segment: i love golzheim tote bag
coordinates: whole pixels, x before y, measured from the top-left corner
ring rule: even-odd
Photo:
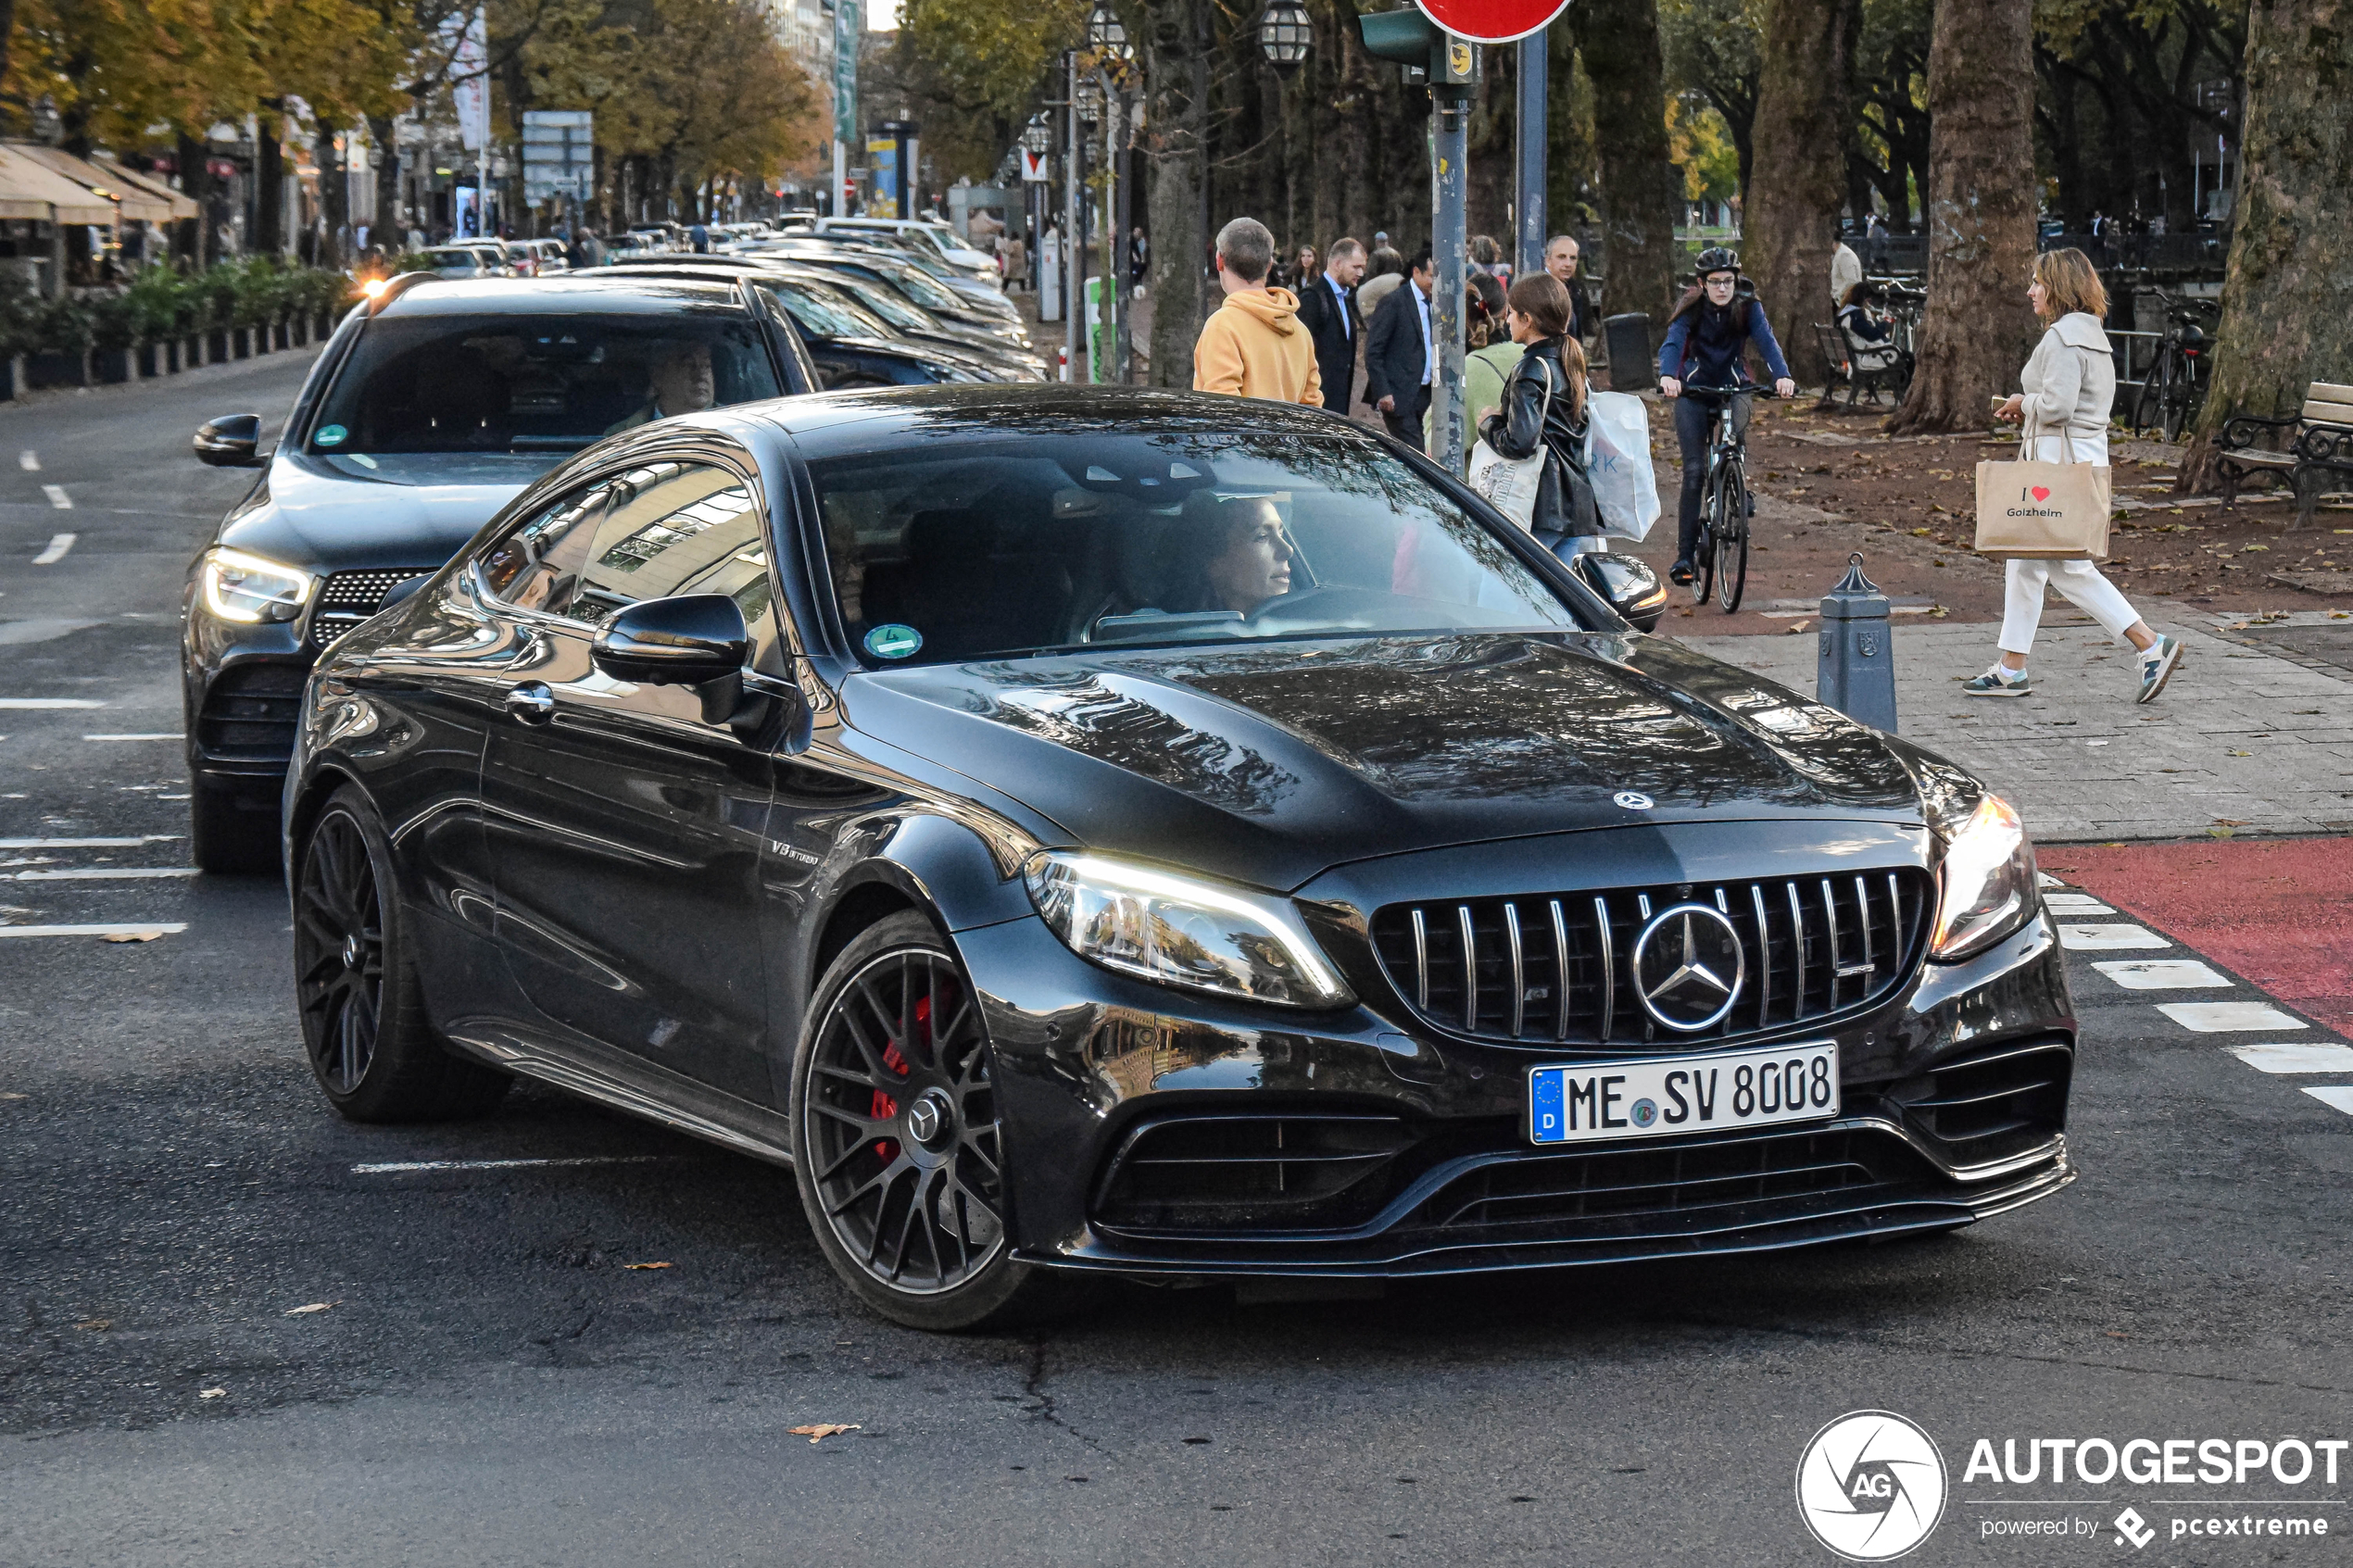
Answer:
[[[2107,560],[2112,508],[2112,474],[2108,465],[2075,461],[2072,444],[2062,428],[2060,436],[2063,462],[2034,460],[2039,428],[2030,427],[2022,438],[2019,461],[1980,461],[1976,470],[1976,550],[1994,558]]]

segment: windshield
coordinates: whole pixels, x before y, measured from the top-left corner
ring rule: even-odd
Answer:
[[[308,437],[311,452],[383,454],[470,451],[567,452],[655,419],[782,394],[760,330],[740,308],[683,302],[661,314],[426,316],[370,321],[338,373]]]
[[[774,295],[804,331],[820,337],[863,337],[887,340],[900,336],[888,323],[830,285],[804,281],[761,278],[758,285]]]
[[[838,285],[872,312],[895,326],[908,331],[936,332],[943,331],[942,324],[926,311],[910,303],[882,284],[860,280],[845,282]]]
[[[1057,435],[975,443],[925,454],[906,449],[812,462],[834,589],[849,638],[870,665],[949,662],[1083,646],[1165,645],[1372,633],[1580,629],[1576,614],[1507,544],[1398,458],[1364,438],[1186,433]]]

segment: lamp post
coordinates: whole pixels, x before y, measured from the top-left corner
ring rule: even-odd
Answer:
[[[1025,181],[1025,209],[1030,274],[1029,286],[1042,305],[1042,296],[1038,293],[1042,281],[1042,237],[1045,227],[1043,214],[1046,188],[1042,182]],[[1051,151],[1053,132],[1044,110],[1031,115],[1020,136],[1021,144],[1033,157],[1041,159]]]
[[[1107,183],[1102,201],[1105,238],[1102,262],[1108,362],[1104,379],[1123,385],[1132,379],[1132,345],[1129,304],[1124,254],[1131,220],[1132,191],[1126,162],[1133,114],[1130,98],[1140,85],[1135,49],[1123,24],[1104,0],[1097,0],[1088,18],[1088,37],[1107,106],[1103,128],[1103,157]]]
[[[1080,321],[1086,252],[1083,230],[1083,206],[1080,183],[1083,154],[1081,142],[1078,52],[1074,50],[1063,53],[1066,128],[1064,182],[1064,220],[1061,245],[1064,314],[1064,378],[1074,382],[1079,379],[1082,341]]]
[[[1271,0],[1261,19],[1257,34],[1262,51],[1279,74],[1287,78],[1306,59],[1314,45],[1312,19],[1299,0]]]

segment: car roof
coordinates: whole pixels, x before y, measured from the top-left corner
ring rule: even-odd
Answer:
[[[711,306],[736,302],[735,287],[731,279],[717,275],[707,281],[673,277],[632,277],[625,274],[598,272],[532,279],[438,280],[405,290],[381,306],[377,318],[466,314],[661,313],[686,305]]]
[[[1365,426],[1307,407],[1167,389],[1086,386],[1044,383],[938,384],[848,390],[727,407],[723,412],[735,420],[756,420],[791,435],[810,458],[854,457],[904,449],[910,436],[964,432],[983,438],[1024,435],[1064,436],[1091,428],[1151,431],[1182,430],[1263,437],[1351,436],[1368,443],[1377,439]]]

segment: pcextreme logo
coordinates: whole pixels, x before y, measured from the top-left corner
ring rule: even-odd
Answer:
[[[1832,1552],[1853,1562],[1880,1562],[1901,1557],[1928,1538],[1944,1513],[1947,1494],[1946,1470],[1938,1447],[1919,1425],[1900,1415],[1881,1411],[1859,1411],[1838,1417],[1818,1431],[1805,1448],[1797,1469],[1795,1489],[1800,1514],[1815,1537]]]

